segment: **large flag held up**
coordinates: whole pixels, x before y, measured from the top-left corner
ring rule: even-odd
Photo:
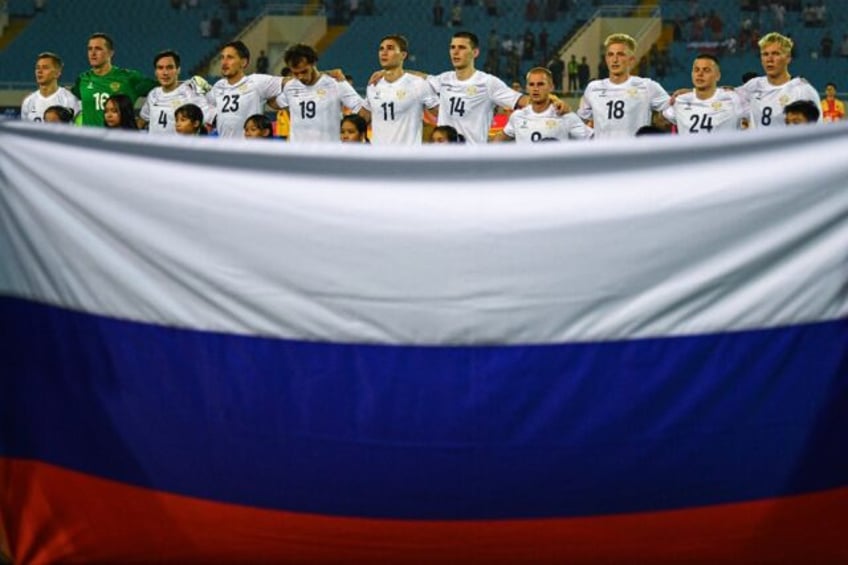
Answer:
[[[832,157],[848,149],[848,129],[836,127],[684,139],[515,147],[303,147],[204,139],[153,139],[127,133],[28,126],[0,123],[0,354],[0,549],[17,562],[123,561],[144,556],[181,561],[502,562],[593,562],[848,559],[848,316],[848,163]]]

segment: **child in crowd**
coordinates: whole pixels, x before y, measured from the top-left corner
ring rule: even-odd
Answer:
[[[246,119],[243,127],[244,129],[244,138],[272,138],[272,128],[270,120],[263,114],[255,114],[250,116]]]
[[[138,130],[135,114],[133,102],[131,98],[124,94],[116,94],[109,97],[106,102],[104,108],[104,126],[108,128],[134,130]]]
[[[363,143],[368,143],[367,134],[367,123],[364,118],[357,114],[350,114],[343,117],[340,124],[340,138],[342,142]]]
[[[72,123],[74,119],[74,114],[72,110],[63,106],[55,105],[47,108],[43,114],[43,121],[50,123]]]
[[[207,132],[203,122],[203,114],[200,107],[192,103],[188,103],[181,106],[175,110],[175,129],[177,133],[185,135],[206,135]]]

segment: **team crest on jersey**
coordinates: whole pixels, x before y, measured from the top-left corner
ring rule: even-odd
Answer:
[[[245,82],[238,87],[238,91],[241,93],[246,93],[249,89],[248,85]]]
[[[327,90],[322,88],[320,88],[316,90],[316,93],[318,97],[323,99],[324,98],[327,96]]]
[[[557,123],[557,121],[553,119],[549,119],[545,121],[545,127],[549,129],[552,129],[556,127]]]
[[[478,91],[476,86],[471,85],[473,86],[468,86],[466,89],[466,93],[467,95],[472,96],[476,95]]]
[[[401,89],[400,89],[396,91],[396,97],[400,102],[400,100],[404,100],[407,95],[406,91]]]
[[[121,83],[117,82],[113,82],[111,83],[110,84],[110,88],[113,92],[117,92],[119,91],[121,87]]]
[[[630,87],[632,88],[628,88],[626,92],[628,96],[632,97],[636,97],[638,94],[638,89],[634,87]]]
[[[787,105],[790,101],[790,97],[789,96],[784,94],[779,99],[779,103],[782,107]]]
[[[718,101],[713,101],[715,102],[712,102],[711,106],[714,111],[719,111],[722,107],[722,102]]]

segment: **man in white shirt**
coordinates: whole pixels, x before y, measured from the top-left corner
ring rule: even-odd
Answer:
[[[26,121],[39,122],[43,121],[44,110],[52,106],[62,106],[72,111],[74,115],[80,111],[80,101],[68,90],[58,85],[58,80],[61,75],[63,64],[62,59],[54,53],[44,52],[37,56],[35,67],[35,76],[38,89],[24,98],[21,108],[21,119]]]
[[[641,127],[652,124],[652,112],[662,112],[669,104],[670,97],[663,87],[651,79],[631,75],[630,71],[636,62],[635,54],[637,47],[636,41],[627,34],[612,34],[604,41],[606,66],[609,70],[609,78],[591,81],[585,90],[577,113],[580,118],[592,121],[596,138],[633,137]]]
[[[191,103],[197,105],[204,114],[205,121],[211,120],[209,105],[204,95],[200,93],[195,83],[191,81],[179,83],[180,67],[180,55],[174,51],[168,50],[158,53],[154,58],[154,70],[155,76],[160,85],[149,92],[140,111],[141,128],[146,127],[151,134],[176,133],[174,113],[176,109],[185,104]]]
[[[421,145],[422,141],[422,127],[424,108],[431,109],[439,106],[439,99],[432,91],[424,79],[404,71],[403,64],[408,55],[408,44],[406,39],[399,35],[389,35],[380,40],[378,55],[382,71],[381,78],[374,84],[369,84],[366,93],[366,107],[371,112],[372,126],[371,143],[379,144]]]
[[[819,99],[818,91],[805,80],[799,77],[792,78],[788,69],[791,59],[793,40],[776,32],[771,32],[762,37],[759,43],[761,61],[765,74],[750,80],[735,90],[750,106],[750,124],[751,128],[785,127],[783,112],[785,106],[799,100],[809,100],[817,103]]]
[[[536,67],[527,72],[526,79],[526,87],[530,103],[526,106],[512,113],[504,129],[493,140],[499,142],[514,140],[519,143],[528,143],[557,140],[586,140],[592,138],[592,130],[585,125],[583,121],[572,112],[560,115],[550,98],[553,87],[553,76],[549,69],[542,67]]]
[[[234,41],[224,45],[221,51],[221,79],[214,84],[207,96],[208,105],[214,109],[216,129],[220,137],[244,138],[244,123],[251,115],[263,113],[266,103],[273,108],[278,109],[274,101],[282,89],[282,77],[254,73],[249,75],[244,72],[250,61],[250,51],[242,41]]]
[[[475,69],[475,60],[479,55],[479,43],[476,35],[465,30],[453,35],[450,45],[450,55],[454,70],[428,77],[428,84],[439,97],[438,125],[450,125],[465,137],[467,143],[486,143],[494,109],[497,105],[510,110],[525,106],[528,98],[511,89],[500,79],[487,73]]]
[[[284,55],[284,60],[294,78],[286,83],[276,100],[276,105],[280,108],[288,108],[290,115],[290,127],[289,142],[340,142],[339,132],[343,106],[369,121],[371,115],[364,106],[361,98],[347,81],[339,81],[319,71],[316,66],[319,57],[312,47],[302,44],[296,44],[289,48]]]
[[[717,88],[721,75],[718,59],[711,54],[699,54],[694,60],[691,73],[694,90],[678,96],[673,106],[666,108],[663,115],[668,121],[676,125],[678,133],[682,135],[701,134],[708,134],[720,131],[738,130],[743,129],[743,122],[748,114],[748,107],[736,92]]]

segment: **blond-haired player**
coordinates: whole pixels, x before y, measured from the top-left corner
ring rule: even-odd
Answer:
[[[640,127],[651,124],[653,111],[661,112],[668,107],[670,98],[668,94],[660,84],[650,79],[631,75],[631,70],[636,62],[637,41],[626,34],[612,34],[604,40],[606,66],[609,70],[609,78],[592,81],[586,88],[577,113],[580,118],[592,121],[596,138],[632,137]]]

